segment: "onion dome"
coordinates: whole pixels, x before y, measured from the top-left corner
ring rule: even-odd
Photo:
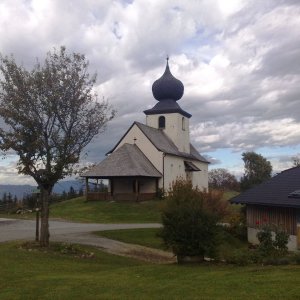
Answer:
[[[153,83],[152,88],[153,95],[155,99],[159,101],[168,100],[173,100],[177,101],[183,96],[184,90],[184,86],[181,81],[177,79],[172,75],[170,71],[168,61],[168,57],[167,59],[167,63],[165,71],[163,75]]]

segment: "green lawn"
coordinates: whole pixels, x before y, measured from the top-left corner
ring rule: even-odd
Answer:
[[[160,213],[163,201],[156,200],[137,203],[133,202],[114,202],[92,201],[86,202],[84,197],[81,197],[69,200],[58,203],[56,203],[50,206],[50,218],[60,218],[73,221],[85,222],[108,223],[142,223],[161,222],[161,215]],[[13,214],[0,214],[0,217],[7,218],[12,218],[31,219],[35,218],[35,213],[30,213],[21,215]],[[226,201],[238,193],[236,192],[224,192],[224,200]],[[239,209],[239,205],[229,205],[230,213],[236,213]]]
[[[95,232],[97,235],[128,243],[136,244],[140,245],[159,249],[166,250],[162,240],[158,235],[160,229],[156,228],[147,228],[143,229],[132,229],[112,230]],[[222,241],[219,248],[220,258],[224,259],[231,255],[232,252],[238,249],[247,249],[249,244],[245,241],[242,241],[223,230],[220,237],[221,241]]]
[[[160,209],[162,202],[160,201],[151,201],[136,203],[129,203],[93,201],[85,202],[84,198],[80,197],[51,205],[50,210],[50,218],[61,218],[69,220],[84,222],[111,223],[139,223],[160,222]]]
[[[82,259],[56,253],[48,253],[18,249],[18,243],[0,244],[0,300],[25,299],[117,299],[299,299],[300,291],[300,266],[263,267],[259,266],[243,267],[207,264],[189,266],[167,265],[155,265],[137,261],[132,259],[107,254],[94,249],[95,257],[91,259]]]
[[[95,234],[112,239],[128,243],[141,245],[144,246],[165,250],[164,246],[163,245],[162,239],[157,236],[159,229],[155,228],[147,228],[143,229],[132,229],[112,230],[95,232]]]

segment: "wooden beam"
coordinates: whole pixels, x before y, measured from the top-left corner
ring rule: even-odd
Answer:
[[[87,176],[85,179],[86,183],[85,181],[86,185],[86,202],[88,199],[89,187],[88,178]]]

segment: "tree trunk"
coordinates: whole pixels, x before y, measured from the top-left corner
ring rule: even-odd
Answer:
[[[42,187],[41,190],[41,218],[40,237],[40,246],[43,247],[48,247],[49,245],[49,235],[50,237],[49,230],[49,198],[51,191],[51,189],[46,189]]]

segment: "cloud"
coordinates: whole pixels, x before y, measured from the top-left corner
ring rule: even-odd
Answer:
[[[156,104],[151,92],[151,85],[164,71],[165,57],[169,53],[171,72],[185,84],[185,95],[179,103],[183,109],[193,114],[191,121],[191,136],[199,150],[211,156],[218,149],[230,149],[233,153],[265,147],[296,147],[300,145],[300,71],[299,67],[300,55],[300,3],[296,1],[267,0],[260,2],[250,0],[230,1],[212,0],[171,1],[167,0],[155,1],[138,0],[132,1],[102,1],[88,0],[84,1],[36,0],[5,0],[0,2],[0,53],[5,54],[13,53],[17,61],[28,67],[33,65],[37,56],[41,61],[46,52],[63,44],[68,50],[84,53],[90,61],[90,73],[98,72],[98,79],[96,89],[99,95],[105,97],[118,110],[118,115],[109,125],[106,132],[95,139],[86,149],[89,155],[85,160],[99,161],[115,144],[134,120],[144,121],[145,117],[142,111]],[[232,165],[232,169],[236,170],[242,166]],[[214,157],[218,161],[225,161],[220,157]]]

